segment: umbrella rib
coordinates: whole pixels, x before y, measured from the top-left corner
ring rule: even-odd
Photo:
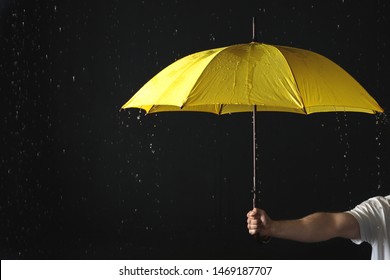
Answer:
[[[224,105],[223,104],[219,104],[220,109],[219,107],[218,115],[221,115],[222,113],[223,107]]]

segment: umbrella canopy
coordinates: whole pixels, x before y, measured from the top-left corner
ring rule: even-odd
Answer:
[[[189,55],[173,63],[164,69],[143,86],[122,108],[140,108],[149,113],[168,111],[196,111],[222,114],[240,112],[252,112],[255,104],[257,111],[276,111],[309,114],[319,112],[344,111],[370,113],[384,112],[378,104],[357,81],[338,65],[323,56],[311,51],[290,47],[270,45],[256,42],[241,44],[203,51]]]

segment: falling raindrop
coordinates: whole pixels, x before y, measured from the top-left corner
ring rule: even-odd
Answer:
[[[339,134],[339,143],[344,146],[343,160],[344,162],[344,174],[343,181],[345,184],[348,180],[349,172],[349,166],[348,162],[349,158],[350,144],[348,140],[348,125],[347,114],[345,111],[343,114],[343,120],[341,121],[338,113],[336,113],[337,129],[337,130]]]
[[[382,179],[382,156],[381,158],[382,150],[382,144],[383,138],[382,140],[383,125],[388,125],[388,121],[387,116],[385,113],[380,113],[382,114],[377,114],[375,115],[376,119],[376,132],[377,134],[375,138],[377,147],[376,164],[376,169],[377,167],[376,173],[378,182],[377,185],[377,190],[381,189],[383,184]]]
[[[155,149],[153,149],[153,145],[154,144],[150,143],[149,148],[152,154],[155,154]]]

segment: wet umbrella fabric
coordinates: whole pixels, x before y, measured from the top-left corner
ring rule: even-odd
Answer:
[[[306,50],[289,47],[276,46],[253,42],[248,44],[235,45],[200,52],[184,57],[165,68],[142,87],[122,108],[129,108],[134,107],[143,109],[148,113],[167,111],[199,111],[219,114],[252,111],[255,104],[258,111],[279,111],[306,114],[333,111],[349,111],[369,113],[384,111],[359,83],[340,67],[330,60],[316,53]]]
[[[241,44],[203,51],[189,55],[173,63],[164,69],[144,85],[122,108],[139,108],[151,113],[170,111],[193,111],[214,113],[219,115],[240,112],[253,112],[253,164],[254,168],[253,189],[253,204],[255,208],[256,196],[255,124],[256,116],[256,111],[275,111],[305,114],[341,111],[369,113],[383,112],[382,108],[377,103],[358,82],[339,66],[325,57],[311,51],[296,48],[252,42],[247,44]]]

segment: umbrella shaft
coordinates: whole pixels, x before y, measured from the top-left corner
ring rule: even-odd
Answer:
[[[257,111],[256,105],[254,105],[253,110],[253,115],[252,117],[253,121],[252,120],[253,127],[252,125],[253,133],[253,191],[253,208],[256,208],[256,109]]]

